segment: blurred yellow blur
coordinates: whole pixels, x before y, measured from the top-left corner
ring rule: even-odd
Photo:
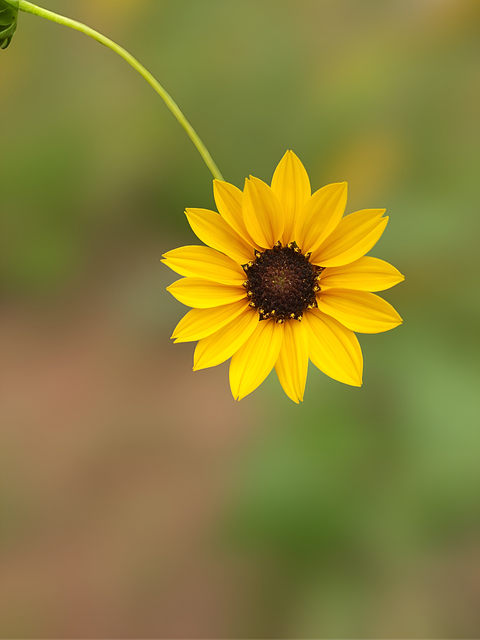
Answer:
[[[0,52],[0,212],[2,221],[1,400],[1,525],[0,637],[7,638],[398,638],[479,637],[480,628],[480,406],[478,261],[480,146],[480,5],[477,0],[246,0],[239,2],[180,0],[45,0],[45,6],[95,27],[133,53],[171,92],[206,144],[226,179],[240,187],[250,173],[268,182],[284,151],[292,148],[306,166],[315,190],[330,182],[349,181],[348,211],[385,206],[391,222],[373,254],[396,265],[407,281],[383,295],[405,317],[403,326],[387,334],[359,336],[366,362],[362,389],[343,386],[310,367],[304,404],[296,407],[283,393],[274,372],[263,386],[240,403],[233,402],[228,385],[228,365],[192,373],[193,344],[172,345],[169,337],[185,310],[164,290],[176,277],[159,262],[163,251],[197,242],[183,214],[185,207],[213,208],[212,178],[197,152],[156,94],[125,62],[83,35],[27,15],[20,15],[17,33],[8,50]]]

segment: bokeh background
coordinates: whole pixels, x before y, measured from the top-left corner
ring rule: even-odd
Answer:
[[[365,359],[364,385],[360,390],[337,383],[310,366],[305,402],[297,407],[283,393],[275,375],[241,403],[234,403],[228,385],[228,365],[192,373],[193,344],[174,345],[168,338],[185,309],[164,290],[176,277],[159,262],[163,251],[196,241],[182,212],[186,206],[213,208],[211,176],[189,140],[155,93],[122,60],[83,35],[24,14],[11,47],[0,53],[0,203],[2,222],[1,394],[2,542],[0,615],[2,637],[73,638],[293,638],[477,638],[480,634],[480,413],[478,261],[480,149],[480,5],[478,0],[204,0],[45,0],[45,5],[98,28],[135,54],[170,91],[205,141],[227,180],[241,186],[249,173],[268,181],[286,149],[293,149],[303,160],[315,189],[333,181],[349,181],[348,213],[367,207],[386,207],[391,223],[372,254],[392,262],[406,275],[406,282],[382,295],[404,316],[404,325],[388,334],[359,336]]]

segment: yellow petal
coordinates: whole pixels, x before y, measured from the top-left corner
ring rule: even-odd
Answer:
[[[271,320],[259,322],[253,334],[233,356],[230,365],[229,373],[231,390],[234,398],[240,400],[253,391],[265,380],[275,364],[281,348],[284,332],[284,325]]]
[[[201,246],[187,246],[175,249],[166,253],[162,262],[174,271],[184,276],[200,277],[216,281],[220,283],[242,285],[246,278],[245,273],[238,263],[227,256],[209,247]]]
[[[214,196],[218,211],[222,217],[236,232],[240,236],[250,245],[254,244],[246,228],[242,212],[242,206],[243,194],[241,190],[229,183],[220,181],[215,179],[213,182],[214,186]]]
[[[246,298],[246,290],[242,287],[223,284],[201,278],[188,277],[176,281],[166,289],[178,300],[185,305],[195,308],[210,308],[235,302]]]
[[[316,248],[310,259],[312,263],[327,267],[334,267],[348,264],[357,260],[368,252],[376,243],[381,236],[388,222],[388,217],[381,218],[385,210],[372,209],[359,211],[351,214],[342,219],[336,228],[323,243]]]
[[[318,307],[321,311],[331,316],[353,331],[364,333],[377,333],[390,330],[402,323],[402,319],[393,307],[387,302],[375,294],[362,291],[356,291],[348,289],[332,289],[320,292],[317,296]]]
[[[210,367],[217,366],[232,356],[250,337],[255,330],[259,323],[259,319],[258,312],[249,308],[220,330],[209,336],[200,340],[196,347],[194,357],[194,370],[198,370]]]
[[[394,286],[405,279],[403,275],[394,267],[385,261],[371,257],[362,257],[354,262],[340,267],[329,267],[322,271],[320,285],[322,289],[334,287],[368,291],[380,291],[388,289]]]
[[[340,221],[344,213],[347,199],[347,182],[330,184],[317,191],[309,198],[297,217],[295,228],[295,241],[304,253],[311,252],[333,231]]]
[[[277,197],[270,187],[262,181],[256,178],[251,176],[250,180],[246,180],[243,198],[243,215],[246,227],[253,240],[262,248],[272,248],[275,243],[281,238],[284,228],[284,213],[281,205]]]
[[[309,353],[309,348],[308,333],[302,322],[296,321],[287,321],[284,326],[284,340],[275,367],[279,380],[287,396],[295,402],[303,401],[304,392],[307,376]]]
[[[209,246],[227,255],[240,264],[244,264],[253,259],[253,247],[240,237],[220,215],[212,211],[201,209],[187,209],[185,213],[192,229],[199,239]]]
[[[333,318],[323,314],[319,310],[315,309],[305,313],[302,319],[308,334],[309,344],[309,356],[314,365],[330,377],[343,383],[355,386],[361,386],[362,382],[363,360],[359,343],[354,333]]]
[[[278,198],[283,207],[285,218],[285,228],[282,237],[282,243],[285,245],[294,240],[294,227],[296,218],[311,194],[311,188],[308,175],[302,163],[293,151],[287,151],[278,165],[275,171],[272,179],[271,188]]]
[[[200,340],[214,333],[232,321],[242,313],[247,311],[249,308],[248,302],[241,300],[234,303],[208,309],[193,309],[184,316],[177,325],[172,336],[176,343]]]

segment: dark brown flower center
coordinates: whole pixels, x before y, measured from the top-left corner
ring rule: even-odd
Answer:
[[[288,319],[302,320],[304,309],[316,307],[316,292],[320,290],[318,281],[322,268],[311,264],[308,259],[310,254],[303,255],[293,242],[284,247],[278,242],[273,249],[268,249],[263,252],[255,252],[256,259],[243,267],[248,279],[244,283],[251,306],[258,309],[261,320],[273,317],[280,323]]]

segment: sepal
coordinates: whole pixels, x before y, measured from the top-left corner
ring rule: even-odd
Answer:
[[[13,37],[17,27],[18,9],[18,0],[0,0],[0,49],[6,49],[9,45]]]

